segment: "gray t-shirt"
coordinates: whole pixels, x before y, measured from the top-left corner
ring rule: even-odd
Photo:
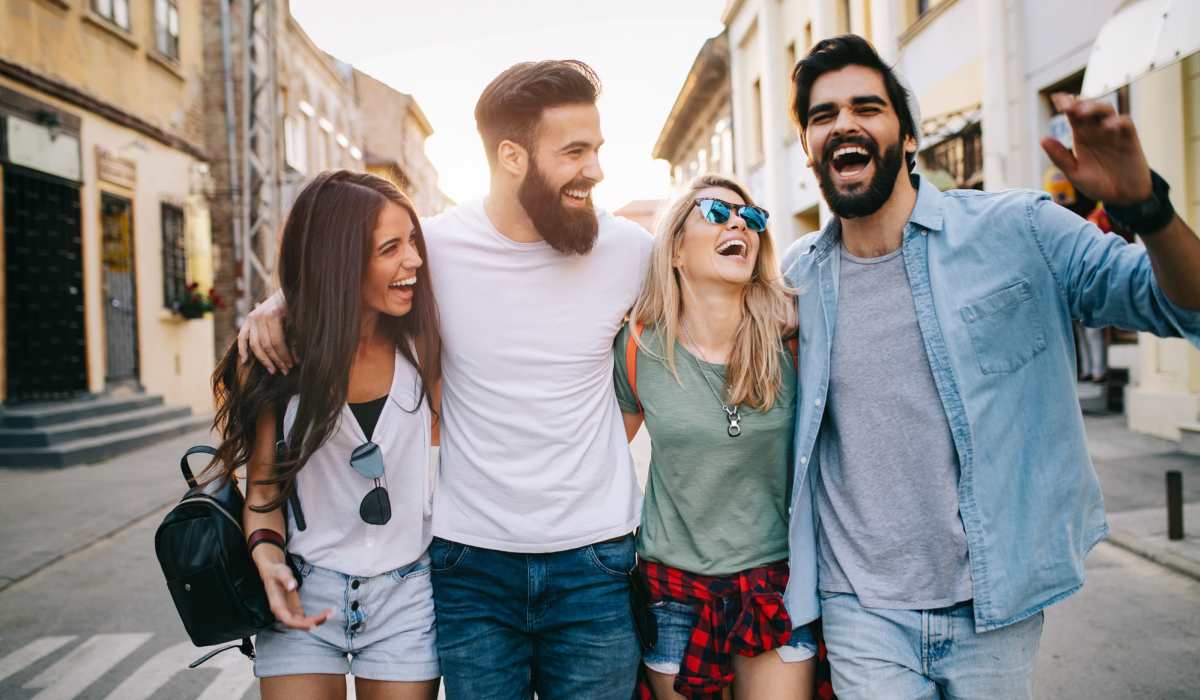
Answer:
[[[863,260],[842,249],[837,320],[833,341],[827,413],[820,435],[820,467],[816,492],[819,550],[819,589],[829,592],[854,593],[864,606],[897,609],[932,609],[971,599],[971,587],[965,531],[958,510],[959,463],[922,340],[901,249],[880,257]]]

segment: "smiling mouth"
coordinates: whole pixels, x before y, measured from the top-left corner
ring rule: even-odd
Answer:
[[[843,145],[834,150],[830,160],[832,167],[837,174],[844,178],[853,178],[863,173],[872,159],[870,151],[861,145]]]
[[[389,290],[396,291],[407,292],[411,293],[415,288],[415,286],[417,279],[415,275],[414,276],[393,282],[388,285]]]
[[[582,205],[588,203],[590,196],[590,189],[574,188],[564,188],[561,193],[567,201],[576,204]]]
[[[739,239],[731,239],[718,246],[716,250],[717,254],[723,257],[735,257],[745,260],[748,250],[746,243]]]

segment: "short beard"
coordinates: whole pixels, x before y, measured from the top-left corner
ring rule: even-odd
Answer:
[[[564,254],[586,255],[596,242],[598,231],[598,219],[589,199],[588,205],[576,211],[568,209],[561,202],[561,190],[554,190],[539,171],[533,159],[518,191],[518,198],[538,233],[554,250]],[[563,189],[567,189],[577,184],[582,188],[590,189],[593,184],[572,182]]]
[[[893,144],[880,156],[877,145],[872,141],[853,139],[845,139],[829,142],[817,171],[820,188],[832,212],[840,218],[847,219],[869,216],[878,211],[891,196],[902,164],[900,143]],[[877,165],[876,172],[863,190],[846,194],[839,192],[833,181],[833,168],[831,155],[835,149],[848,143],[854,143],[867,149]]]

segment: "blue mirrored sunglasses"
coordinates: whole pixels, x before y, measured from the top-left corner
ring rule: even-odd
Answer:
[[[693,201],[694,206],[698,206],[706,221],[716,224],[725,224],[734,211],[744,221],[747,228],[758,233],[765,230],[769,216],[768,212],[761,207],[749,205],[737,205],[714,198],[701,198]]]

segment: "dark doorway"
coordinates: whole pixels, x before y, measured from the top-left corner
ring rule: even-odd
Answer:
[[[3,176],[5,265],[7,400],[11,402],[64,398],[83,393],[87,389],[81,248],[80,187],[75,183],[6,163]]]
[[[101,193],[102,262],[103,286],[104,293],[107,359],[106,388],[111,389],[122,384],[137,385],[138,371],[135,265],[133,245],[133,227],[132,204],[130,200],[107,193]]]

